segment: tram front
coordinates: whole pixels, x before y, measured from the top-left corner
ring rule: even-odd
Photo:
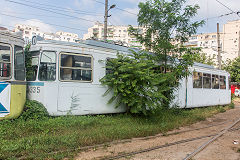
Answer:
[[[26,91],[25,70],[25,65],[23,48],[24,44],[24,40],[20,37],[22,36],[15,33],[11,33],[7,31],[0,31],[0,120],[5,119],[11,119],[16,118],[22,113],[23,109],[26,99]]]

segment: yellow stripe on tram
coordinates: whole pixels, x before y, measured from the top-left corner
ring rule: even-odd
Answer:
[[[10,113],[7,115],[3,117],[0,117],[0,120],[7,119],[13,119],[19,117],[23,110],[26,99],[26,82],[15,82],[11,83],[10,107]]]

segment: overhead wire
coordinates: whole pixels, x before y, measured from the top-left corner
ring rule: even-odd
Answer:
[[[239,18],[240,16],[239,14],[240,12],[236,12],[224,4],[218,0],[216,0],[216,1],[226,8],[232,12],[236,13]]]
[[[137,15],[137,14],[130,12],[124,9],[122,9],[116,6],[115,8],[117,9],[125,12],[133,15]],[[100,4],[104,5],[106,4],[97,0],[91,0],[94,1]]]
[[[38,7],[31,5],[19,2],[18,2],[11,0],[5,0],[5,1],[21,5],[37,9],[53,13],[61,15],[68,17],[74,18],[90,22],[94,22],[92,23],[96,22],[88,19],[87,19],[79,17],[73,16],[66,14],[57,12],[47,9],[39,7]]]
[[[57,16],[47,15],[41,14],[37,14],[31,13],[31,14],[24,12],[18,12],[6,11],[2,11],[6,14],[16,14],[21,15],[36,16],[42,17],[53,18],[57,18],[61,19],[64,17]],[[70,17],[67,19],[76,19],[74,18],[70,18]]]
[[[50,23],[43,22],[46,24],[59,27],[70,29],[82,31],[88,31],[86,30],[80,29],[78,28],[70,27],[62,25],[61,25]],[[29,19],[17,16],[10,15],[2,13],[0,14],[2,15],[14,18],[18,19],[27,20]],[[40,22],[37,20],[30,20],[31,21]]]
[[[44,3],[34,2],[27,0],[20,0],[23,1],[36,4],[44,6],[51,7],[59,9],[59,8],[62,9],[68,10],[72,12],[73,11],[76,13],[83,14],[84,13],[88,14],[89,13],[93,13],[91,15],[95,14],[93,15],[99,15],[103,16],[103,14],[101,13],[93,12],[89,11],[81,10],[72,9],[59,6],[48,4]]]

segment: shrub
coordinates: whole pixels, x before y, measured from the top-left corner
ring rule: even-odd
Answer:
[[[32,100],[27,100],[25,104],[23,113],[22,114],[19,118],[22,119],[26,120],[35,119],[42,119],[48,117],[49,115],[45,107],[40,103],[36,101]]]
[[[168,98],[163,94],[171,89],[168,82],[173,78],[168,74],[164,74],[157,71],[157,69],[160,67],[155,64],[155,62],[149,57],[150,55],[144,52],[136,52],[132,51],[132,55],[127,55],[129,56],[118,54],[117,58],[107,61],[107,69],[110,71],[101,81],[103,85],[107,85],[109,88],[105,95],[114,91],[109,103],[116,102],[116,108],[122,104],[128,107],[130,112],[136,114],[142,114],[146,115],[149,113],[153,112],[158,108],[162,106],[165,101],[168,101]]]

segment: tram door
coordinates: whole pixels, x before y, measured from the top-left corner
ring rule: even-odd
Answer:
[[[32,81],[28,83],[28,95],[30,99],[39,101],[40,102],[45,106],[50,114],[56,111],[57,105],[57,100],[58,86],[56,80],[56,61],[57,59],[56,52],[52,51],[43,51],[39,57],[39,52],[37,53],[32,53],[32,58],[33,76]],[[39,59],[40,56],[40,61]]]

